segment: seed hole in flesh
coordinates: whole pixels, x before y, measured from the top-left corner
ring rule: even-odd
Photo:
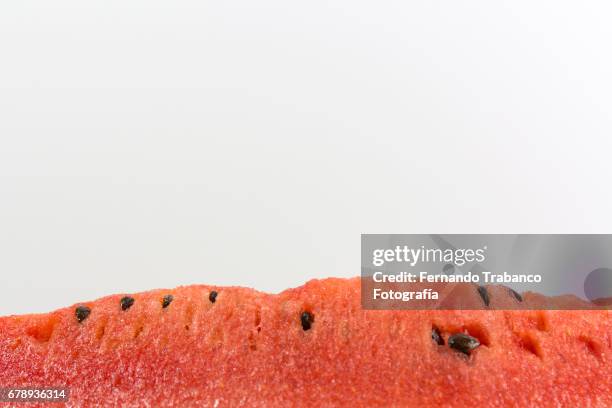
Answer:
[[[257,349],[257,342],[253,333],[249,333],[248,338],[249,349],[252,351],[256,351]]]
[[[441,335],[440,331],[435,327],[433,327],[431,333],[432,340],[438,345],[444,345],[444,340]]]
[[[550,331],[550,325],[547,313],[543,311],[537,314],[537,330],[546,332]]]
[[[473,350],[480,346],[480,342],[476,338],[466,334],[462,333],[458,333],[449,337],[448,342],[449,346],[454,349],[458,351],[467,355],[470,355]]]
[[[254,323],[255,327],[259,327],[261,323],[261,312],[259,308],[257,308],[255,312],[255,316]]]
[[[142,324],[138,324],[135,329],[133,334],[133,338],[135,339],[140,336],[144,329],[144,325]]]
[[[225,335],[224,332],[221,327],[215,327],[211,330],[208,341],[212,345],[218,345],[223,343],[225,339]]]
[[[579,337],[579,340],[583,342],[586,346],[589,351],[594,355],[600,359],[603,353],[603,348],[600,343],[586,336],[583,335]]]
[[[134,298],[127,296],[122,298],[121,299],[120,301],[121,309],[124,311],[128,310],[134,303]]]
[[[543,356],[543,351],[539,341],[533,334],[529,333],[524,333],[520,336],[521,338],[521,344],[524,349],[535,355],[540,358],[544,357]]]
[[[310,330],[314,321],[314,315],[307,311],[303,311],[300,317],[302,327],[304,331]]]
[[[104,318],[97,327],[96,330],[96,335],[95,333],[96,340],[100,341],[104,337],[106,330],[107,322]]]
[[[184,320],[184,326],[186,330],[189,330],[194,323],[194,313],[195,315],[194,307],[193,303],[189,302],[186,307],[185,309]]]
[[[477,290],[485,305],[485,306],[489,306],[490,302],[490,299],[489,294],[487,290],[484,286],[478,286]]]
[[[75,315],[79,323],[83,322],[86,318],[87,319],[91,312],[90,308],[86,306],[78,306],[75,310]]]
[[[51,338],[55,329],[55,327],[59,320],[54,316],[52,314],[49,318],[42,319],[33,326],[28,328],[26,332],[29,336],[41,342],[48,342]]]
[[[211,291],[209,295],[209,300],[211,303],[215,303],[218,293],[217,291]]]
[[[162,308],[166,308],[170,305],[173,300],[173,295],[166,295],[162,300]]]

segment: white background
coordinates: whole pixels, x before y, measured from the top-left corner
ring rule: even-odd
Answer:
[[[176,1],[32,1],[22,0],[0,4],[0,314],[41,312],[110,294],[195,283],[250,286],[273,293],[317,277],[358,275],[360,233],[575,232],[612,232],[610,149],[612,98],[611,7],[608,2],[454,1]]]

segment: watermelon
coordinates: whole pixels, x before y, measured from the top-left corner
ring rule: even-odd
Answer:
[[[0,387],[68,387],[70,392],[67,406],[177,407],[374,406],[417,407],[612,407],[612,320],[609,310],[554,311],[530,310],[547,301],[541,296],[465,284],[462,303],[488,301],[487,310],[428,310],[412,311],[362,310],[359,278],[315,280],[275,295],[239,287],[191,286],[133,294],[122,294],[82,303],[47,314],[0,317]],[[491,310],[497,302],[526,302],[525,310]]]

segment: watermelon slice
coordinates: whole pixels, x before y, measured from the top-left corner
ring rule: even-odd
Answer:
[[[557,311],[519,310],[421,311],[370,311],[361,309],[359,278],[316,280],[275,295],[237,287],[192,286],[127,295],[115,295],[41,315],[0,317],[0,387],[69,387],[68,406],[177,407],[370,406],[439,407],[612,407],[612,317],[609,310]],[[531,302],[530,308],[545,300],[535,295],[467,286],[468,301],[483,302],[483,292],[492,306],[499,302]]]

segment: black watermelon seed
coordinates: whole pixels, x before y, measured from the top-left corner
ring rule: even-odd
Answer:
[[[444,340],[441,335],[438,329],[434,327],[435,328],[432,328],[431,336],[433,341],[437,344],[440,345],[444,345]]]
[[[509,289],[510,293],[512,294],[517,301],[522,302],[523,300],[522,296],[517,292],[514,290],[510,288]]]
[[[90,314],[92,310],[88,307],[84,306],[78,306],[75,310],[75,314],[78,322],[80,323],[86,319]]]
[[[162,308],[167,308],[173,300],[173,295],[165,295],[162,301]]]
[[[314,321],[314,315],[307,311],[305,311],[301,314],[300,318],[303,330],[306,331],[312,328],[312,324]]]
[[[218,293],[217,291],[211,291],[209,295],[209,299],[211,303],[215,303]]]
[[[127,296],[122,298],[121,299],[120,301],[121,309],[124,311],[130,308],[134,303],[134,298]]]
[[[467,355],[471,354],[471,351],[480,346],[480,342],[475,338],[466,334],[462,333],[458,333],[449,337],[448,342],[449,346],[454,349]]]
[[[490,298],[487,289],[483,286],[478,286],[477,290],[483,301],[485,305],[485,306],[489,306],[490,302]]]

